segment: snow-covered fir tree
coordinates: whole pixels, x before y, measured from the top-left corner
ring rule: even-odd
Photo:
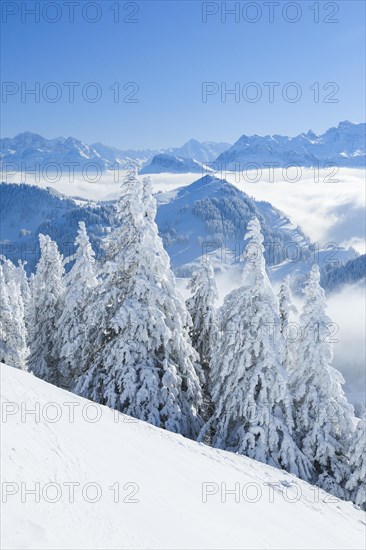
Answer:
[[[296,308],[292,302],[292,295],[290,287],[290,277],[288,274],[284,279],[281,285],[278,297],[279,307],[279,311],[280,329],[282,334],[284,334],[289,325],[290,321],[290,315],[297,312]]]
[[[203,257],[200,268],[192,274],[188,287],[193,295],[186,302],[188,310],[192,319],[192,327],[190,333],[193,346],[199,354],[201,364],[207,372],[210,363],[212,351],[217,343],[219,335],[219,331],[217,315],[215,303],[218,298],[217,288],[212,264],[208,258]]]
[[[314,481],[327,491],[341,498],[345,497],[344,487],[349,473],[348,462],[349,442],[353,427],[353,407],[348,403],[342,388],[344,380],[341,374],[332,367],[333,349],[330,335],[334,326],[325,312],[326,306],[325,292],[320,285],[320,275],[318,265],[313,265],[304,290],[305,299],[300,321],[303,336],[297,346],[297,360],[296,367],[290,371],[290,384],[294,402],[295,426],[298,445],[311,462],[315,471]]]
[[[26,369],[26,361],[29,351],[27,345],[27,333],[25,319],[25,311],[20,282],[15,276],[11,277],[11,271],[14,275],[18,272],[8,259],[4,269],[7,270],[7,277],[5,277],[3,265],[0,262],[0,284],[1,306],[0,333],[0,360],[8,364],[17,368]]]
[[[93,304],[95,313],[92,332],[95,348],[89,356],[77,387],[77,392],[96,401],[153,424],[190,437],[196,437],[202,425],[199,413],[202,399],[199,377],[198,355],[191,345],[188,332],[191,321],[183,300],[177,289],[167,254],[164,249],[155,224],[156,202],[152,196],[150,180],[146,179],[143,184],[135,174],[129,174],[122,184],[122,191],[117,208],[118,227],[109,235],[106,245],[106,260],[101,285]]]
[[[63,299],[63,310],[57,321],[57,329],[56,342],[59,360],[60,386],[69,390],[73,389],[79,375],[84,351],[90,344],[87,337],[87,319],[86,310],[87,306],[93,307],[93,292],[97,285],[97,281],[95,273],[95,255],[92,249],[86,230],[85,224],[82,220],[79,224],[78,234],[75,241],[76,252],[73,258],[74,263],[66,278],[66,287]]]
[[[15,277],[19,285],[25,309],[29,307],[31,300],[31,294],[30,287],[27,275],[25,269],[26,262],[19,261],[15,271]]]
[[[25,326],[27,333],[30,328],[29,323],[29,314],[31,303],[32,296],[31,295],[31,286],[25,270],[25,266],[27,262],[19,260],[17,266],[14,266],[14,269],[12,273],[12,278],[18,282],[20,290],[24,309],[24,316]]]
[[[40,234],[39,238],[41,255],[31,284],[32,298],[29,310],[29,329],[30,353],[28,364],[29,370],[39,377],[56,385],[60,383],[59,366],[59,358],[57,354],[57,339],[56,322],[62,311],[62,301],[64,289],[64,269],[62,259],[55,242],[48,236]]]
[[[366,510],[366,416],[365,413],[363,416],[358,422],[356,429],[353,433],[350,448],[350,463],[351,473],[347,481],[346,486],[348,493],[348,497],[357,505]]]
[[[27,332],[25,318],[25,308],[20,284],[16,279],[8,283],[8,294],[11,307],[12,321],[12,329],[11,348],[13,356],[13,360],[10,364],[13,366],[26,370],[27,366],[27,359],[29,352],[27,341]]]
[[[212,355],[219,340],[220,336],[215,302],[218,298],[218,294],[213,267],[208,257],[202,257],[200,268],[193,273],[187,288],[194,294],[186,301],[187,308],[192,318],[192,326],[190,330],[190,335],[193,346],[198,353],[203,370],[202,390],[203,396],[202,416],[206,420],[212,415],[213,411],[209,385],[209,368]],[[209,435],[205,439],[206,444],[210,442]]]
[[[13,279],[15,275],[16,269],[16,267],[11,260],[10,260],[3,255],[0,255],[0,260],[2,267],[3,276],[6,283]]]
[[[296,361],[296,342],[298,338],[298,331],[290,330],[296,327],[295,325],[291,325],[291,314],[297,313],[297,309],[292,302],[292,295],[290,287],[290,277],[287,275],[281,285],[278,297],[279,309],[280,332],[283,339],[281,351],[282,355],[282,363],[288,374],[294,366]]]
[[[0,327],[0,360],[5,363],[11,365],[12,357],[11,343],[12,331],[12,312],[4,270],[2,263],[0,263],[0,292],[1,304]]]
[[[13,262],[4,256],[0,254],[0,262],[2,263],[3,273],[6,283],[8,283],[11,281],[16,281],[19,285],[22,298],[25,310],[26,310],[30,304],[31,298],[31,293],[29,281],[25,270],[25,266],[27,262],[19,260],[17,266],[13,264]]]
[[[292,425],[291,400],[288,393],[286,372],[281,364],[279,348],[280,344],[278,305],[265,270],[263,239],[258,220],[254,218],[249,222],[246,237],[249,241],[246,251],[243,275],[243,286],[233,291],[226,297],[221,312],[221,323],[222,335],[220,344],[212,360],[211,370],[212,398],[215,405],[215,413],[200,433],[200,440],[209,429],[213,432],[212,446],[243,454],[260,461],[286,470],[305,479],[309,478],[308,462],[296,446],[292,436]]]

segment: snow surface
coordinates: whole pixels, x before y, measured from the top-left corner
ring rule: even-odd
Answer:
[[[207,447],[96,405],[46,383],[27,373],[1,364],[2,423],[3,520],[2,547],[9,549],[95,548],[226,549],[362,549],[365,544],[365,515],[349,503],[339,501],[284,472],[243,457]],[[221,483],[230,491],[237,485],[241,492],[237,503],[233,494],[228,494],[224,503]],[[40,417],[29,414],[22,417],[21,410],[39,407]],[[79,483],[74,489],[74,502],[70,502],[69,482]],[[4,497],[4,490],[11,488],[3,482],[17,484],[10,486],[18,493]],[[35,488],[40,497],[39,502],[24,490]],[[206,489],[219,491],[202,499],[206,482]],[[99,501],[92,503],[97,494],[96,487],[99,491]],[[117,499],[117,482],[121,493]]]

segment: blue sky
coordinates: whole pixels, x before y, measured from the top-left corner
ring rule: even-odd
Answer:
[[[70,22],[70,13],[62,1],[58,2],[58,10],[50,5],[37,22],[34,17],[21,11],[24,3],[30,11],[38,2],[7,2],[2,1],[2,136],[12,136],[27,129],[52,138],[60,135],[77,137],[88,143],[97,141],[123,148],[136,148],[177,146],[191,138],[233,142],[243,134],[296,134],[311,129],[319,133],[345,119],[357,122],[365,121],[365,5],[364,1],[316,2],[312,1],[284,2],[273,6],[273,22],[270,22],[270,7],[263,2],[232,2],[171,1],[119,2],[107,0],[92,3],[80,1],[74,5],[74,22]],[[70,86],[64,82],[76,82],[74,103],[69,102]],[[213,92],[202,100],[203,82],[215,83],[206,88]],[[36,86],[39,90],[38,102],[25,91]],[[269,101],[269,86],[266,82],[275,82],[273,102]],[[240,8],[236,15],[225,14],[222,5],[228,10],[235,8],[236,3]],[[117,81],[120,92],[119,102],[111,88]],[[285,101],[283,94],[290,99],[302,93],[298,102]],[[235,86],[239,96],[224,94]],[[97,90],[102,94],[98,101],[90,102]],[[121,101],[129,97],[139,102],[128,103]],[[120,21],[115,22],[116,10],[118,4]],[[256,94],[262,95],[257,102],[250,101]],[[50,103],[56,93],[60,100]],[[127,23],[123,18],[138,21]],[[41,8],[50,2],[40,2]]]

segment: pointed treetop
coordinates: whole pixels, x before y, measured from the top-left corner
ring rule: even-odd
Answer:
[[[317,306],[317,309],[321,309],[324,311],[327,307],[324,289],[320,285],[320,272],[318,264],[314,264],[311,269],[307,280],[304,286],[303,293],[305,296],[304,312],[307,312],[308,306],[315,302]]]
[[[143,200],[146,212],[146,215],[151,222],[154,222],[156,215],[157,211],[157,207],[156,200],[153,194],[152,182],[150,177],[145,177],[143,180]]]
[[[265,266],[264,252],[265,250],[263,244],[264,238],[262,234],[260,224],[257,218],[253,217],[249,222],[247,227],[247,231],[245,235],[245,240],[249,240],[243,255],[244,263],[242,278],[243,284],[252,288],[254,293],[257,289],[262,291],[269,288],[269,282]]]
[[[79,221],[79,227],[75,242],[78,246],[78,251],[84,258],[88,260],[89,263],[94,264],[95,262],[95,253],[92,248],[86,228],[85,221]]]

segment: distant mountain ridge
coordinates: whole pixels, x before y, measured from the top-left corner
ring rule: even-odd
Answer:
[[[164,154],[154,155],[151,163],[141,169],[139,174],[168,173],[200,173],[209,172],[212,170],[201,162],[199,162],[192,158],[183,157],[179,157],[175,155]]]
[[[155,155],[164,154],[181,157],[187,157],[199,163],[214,161],[218,155],[228,147],[229,143],[202,142],[192,139],[180,147],[163,150],[154,150],[150,149],[140,150],[124,150],[98,143],[88,145],[73,137],[59,137],[52,139],[47,139],[40,135],[30,132],[24,132],[12,138],[4,138],[0,140],[0,163],[3,169],[28,171],[48,165],[52,171],[52,163],[68,166],[74,165],[73,171],[79,171],[93,162],[102,172],[109,169],[116,169],[118,165],[125,167],[133,164],[142,167],[149,163]]]
[[[343,121],[336,127],[331,128],[321,135],[317,135],[310,130],[292,138],[287,136],[275,135],[260,136],[256,135],[250,136],[243,135],[230,147],[218,156],[216,162],[220,170],[222,166],[230,170],[238,170],[251,163],[255,163],[259,168],[274,164],[280,167],[295,165],[308,167],[320,165],[321,168],[330,163],[341,167],[365,167],[366,123],[358,124],[347,121]]]
[[[109,169],[115,169],[119,166],[126,167],[137,164],[142,173],[178,173],[199,172],[203,173],[222,169],[233,170],[250,169],[251,162],[257,167],[275,166],[282,167],[297,165],[308,167],[315,166],[324,167],[329,164],[341,167],[364,167],[366,163],[366,124],[344,121],[317,136],[312,130],[294,137],[278,135],[252,136],[242,135],[233,145],[223,142],[202,142],[192,139],[180,147],[164,149],[124,150],[98,143],[88,145],[73,137],[59,137],[52,139],[47,139],[37,134],[26,132],[19,134],[13,138],[4,138],[0,140],[0,164],[3,169],[28,171],[47,165],[52,172],[52,163],[60,165],[73,166],[73,171],[81,171],[84,167],[93,163],[103,172]]]
[[[172,155],[180,157],[189,158],[202,163],[206,163],[214,161],[221,153],[229,148],[231,144],[224,142],[214,142],[212,141],[200,142],[194,139],[191,139],[182,146],[177,148],[172,148],[165,151],[166,154]]]

